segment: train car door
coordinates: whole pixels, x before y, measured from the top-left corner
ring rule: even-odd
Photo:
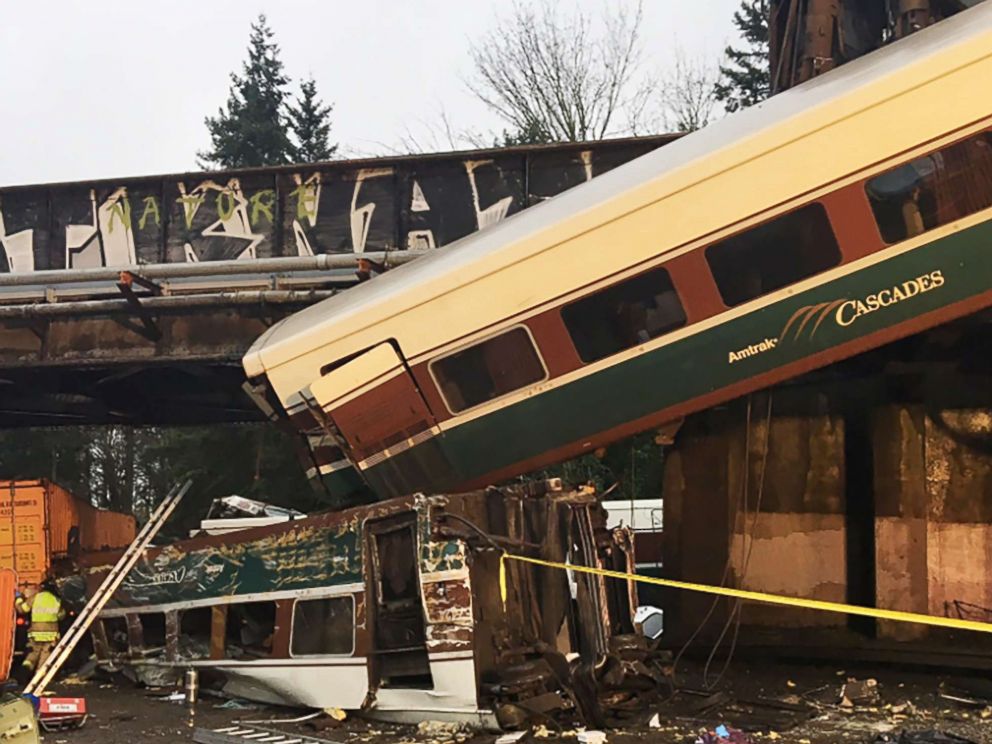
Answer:
[[[349,456],[370,488],[381,498],[385,499],[425,490],[448,475],[450,468],[441,448],[441,437],[433,415],[401,355],[393,343],[382,343],[332,369],[310,385],[311,394],[338,431]]]
[[[426,629],[417,550],[416,513],[411,512],[395,517],[368,523],[367,530],[370,561],[366,589],[371,617],[372,639],[370,689],[394,688],[432,689],[433,685],[427,647]]]

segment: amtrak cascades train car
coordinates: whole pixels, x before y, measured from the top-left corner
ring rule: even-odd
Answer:
[[[985,93],[992,74],[992,5],[985,3],[630,162],[562,195],[286,319],[259,339],[243,360],[249,379],[270,393],[300,431],[317,434],[316,468],[331,490],[343,495],[367,488],[376,497],[469,489],[533,470],[980,309],[992,302],[992,102]]]

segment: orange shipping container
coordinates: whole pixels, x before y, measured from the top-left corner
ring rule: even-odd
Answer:
[[[14,596],[16,585],[16,576],[14,572],[8,569],[0,569],[0,675],[5,679],[9,676],[12,664],[15,642],[16,618],[14,604]]]
[[[50,575],[54,562],[78,553],[124,547],[132,542],[136,531],[135,520],[131,516],[95,508],[54,483],[43,479],[30,481],[0,481],[0,569],[9,568],[16,571],[20,586],[38,584]]]

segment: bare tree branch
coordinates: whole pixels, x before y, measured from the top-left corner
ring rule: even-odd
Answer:
[[[640,26],[642,18],[642,1],[610,4],[597,23],[577,8],[563,11],[561,2],[538,0],[527,5],[515,0],[506,16],[499,18],[494,28],[475,42],[470,52],[474,71],[465,82],[471,92],[517,133],[526,132],[549,141],[582,141],[636,131],[655,88],[642,71]]]
[[[667,131],[690,132],[704,127],[721,113],[715,94],[717,83],[719,79],[719,65],[707,63],[703,58],[687,56],[681,48],[676,45],[674,64],[662,78],[660,102],[661,106],[660,115],[661,124]]]
[[[371,142],[372,149],[357,150],[353,147],[344,151],[347,155],[357,157],[390,156],[459,150],[493,146],[493,141],[484,142],[484,137],[480,133],[470,130],[457,128],[443,104],[438,103],[431,109],[437,113],[430,119],[420,118],[407,121],[404,125],[396,143],[389,143],[378,141]]]

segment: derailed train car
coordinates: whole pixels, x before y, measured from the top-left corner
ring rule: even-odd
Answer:
[[[395,721],[452,720],[487,726],[512,725],[533,714],[564,714],[599,726],[639,692],[658,689],[660,670],[633,625],[635,597],[630,583],[508,561],[505,605],[499,591],[499,558],[504,550],[544,559],[624,571],[633,569],[630,532],[605,529],[605,515],[591,491],[565,492],[553,481],[514,489],[496,489],[446,496],[415,496],[221,536],[199,537],[149,551],[103,611],[92,633],[98,658],[106,662],[130,664],[140,677],[161,679],[191,666],[222,675],[227,692],[262,701],[322,708],[364,709],[370,715]],[[89,589],[95,588],[108,566],[91,564],[84,572]]]
[[[992,305],[992,107],[983,92],[992,73],[992,5],[983,4],[667,145],[537,206],[284,320],[260,338],[243,360],[248,376],[275,416],[286,418],[315,442],[313,472],[338,496],[378,498],[478,488],[573,456]]]

